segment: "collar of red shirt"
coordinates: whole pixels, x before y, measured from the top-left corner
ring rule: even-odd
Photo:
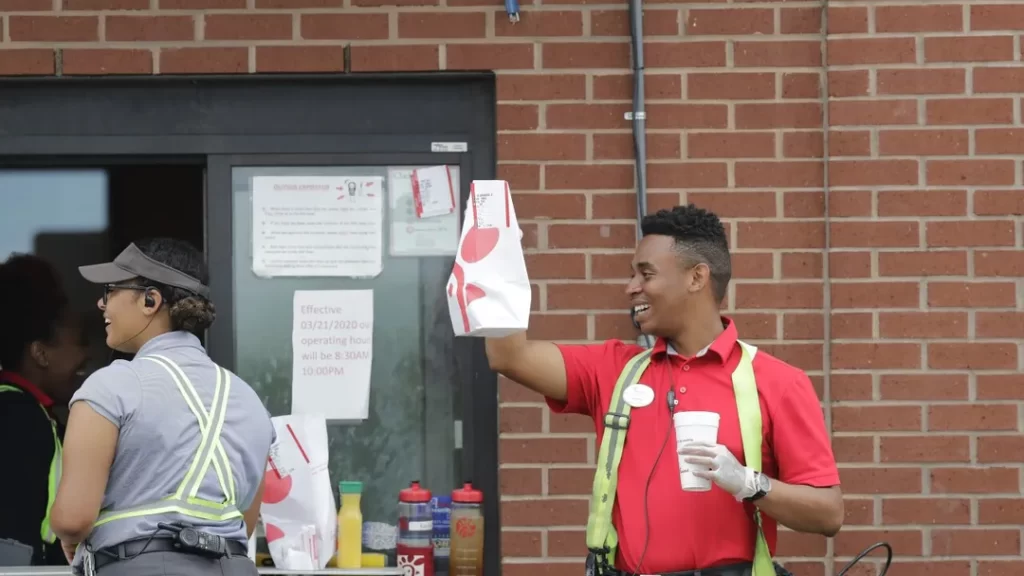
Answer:
[[[725,364],[734,349],[738,339],[738,333],[734,323],[731,319],[723,316],[722,321],[725,329],[709,346],[697,354],[698,357],[711,353],[716,355],[720,363]],[[677,354],[676,350],[671,350],[667,340],[663,338],[659,338],[652,349],[652,355],[667,354]]]
[[[0,382],[8,383],[22,389],[32,395],[44,408],[49,409],[54,405],[54,400],[34,384],[19,374],[9,371],[0,371]]]

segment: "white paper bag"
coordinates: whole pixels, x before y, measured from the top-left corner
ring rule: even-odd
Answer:
[[[455,336],[500,337],[528,329],[532,294],[521,243],[522,234],[516,218],[508,183],[500,180],[489,181],[477,180],[472,182],[456,259],[447,287],[448,305]]]
[[[304,414],[271,418],[277,434],[266,468],[263,499],[260,510],[270,554],[277,568],[292,570],[324,569],[335,551],[337,510],[330,482],[328,467],[328,443],[326,422],[323,416]]]

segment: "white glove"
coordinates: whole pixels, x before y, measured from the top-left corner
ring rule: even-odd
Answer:
[[[684,461],[701,469],[691,472],[697,477],[710,480],[740,501],[750,497],[757,493],[757,488],[755,474],[753,470],[740,464],[734,455],[724,445],[699,442],[690,442],[681,446],[678,450],[678,454],[686,457]]]

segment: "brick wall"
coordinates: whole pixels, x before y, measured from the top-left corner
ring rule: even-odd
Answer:
[[[1024,7],[1008,4],[833,1],[825,35],[818,3],[782,0],[762,3],[649,3],[646,15],[651,209],[691,200],[728,216],[737,272],[729,304],[746,337],[811,373],[830,402],[835,445],[848,498],[846,527],[836,540],[783,534],[781,548],[801,576],[831,574],[834,564],[881,537],[891,541],[900,555],[899,576],[1006,576],[1024,573],[1019,522],[1022,516],[1020,339],[1024,337],[1021,163],[1024,145],[1019,92],[1024,91],[1020,30],[1024,30]],[[630,136],[622,115],[630,105],[626,5],[589,0],[555,0],[523,7],[523,21],[510,26],[497,0],[377,0],[1,0],[0,75],[326,71],[342,69],[344,46],[350,44],[353,70],[498,69],[500,174],[512,182],[530,250],[530,269],[537,286],[532,336],[567,341],[631,336],[621,291],[633,237],[633,177]],[[501,430],[505,575],[536,576],[577,573],[594,450],[589,422],[550,415],[537,397],[503,382]],[[823,143],[823,104],[828,109],[828,158]],[[827,184],[831,206],[826,219],[824,197]]]

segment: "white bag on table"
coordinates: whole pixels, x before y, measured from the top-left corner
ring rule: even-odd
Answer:
[[[325,417],[304,414],[273,417],[272,421],[277,435],[266,467],[263,498],[260,509],[269,551],[276,567],[289,570],[313,570],[325,568],[336,549],[336,518],[337,510],[330,482],[328,466],[328,441]]]
[[[508,183],[501,180],[476,180],[472,182],[455,263],[448,282],[447,295],[451,321],[456,336],[501,337],[528,329],[532,293],[521,243],[522,233],[518,225]]]

